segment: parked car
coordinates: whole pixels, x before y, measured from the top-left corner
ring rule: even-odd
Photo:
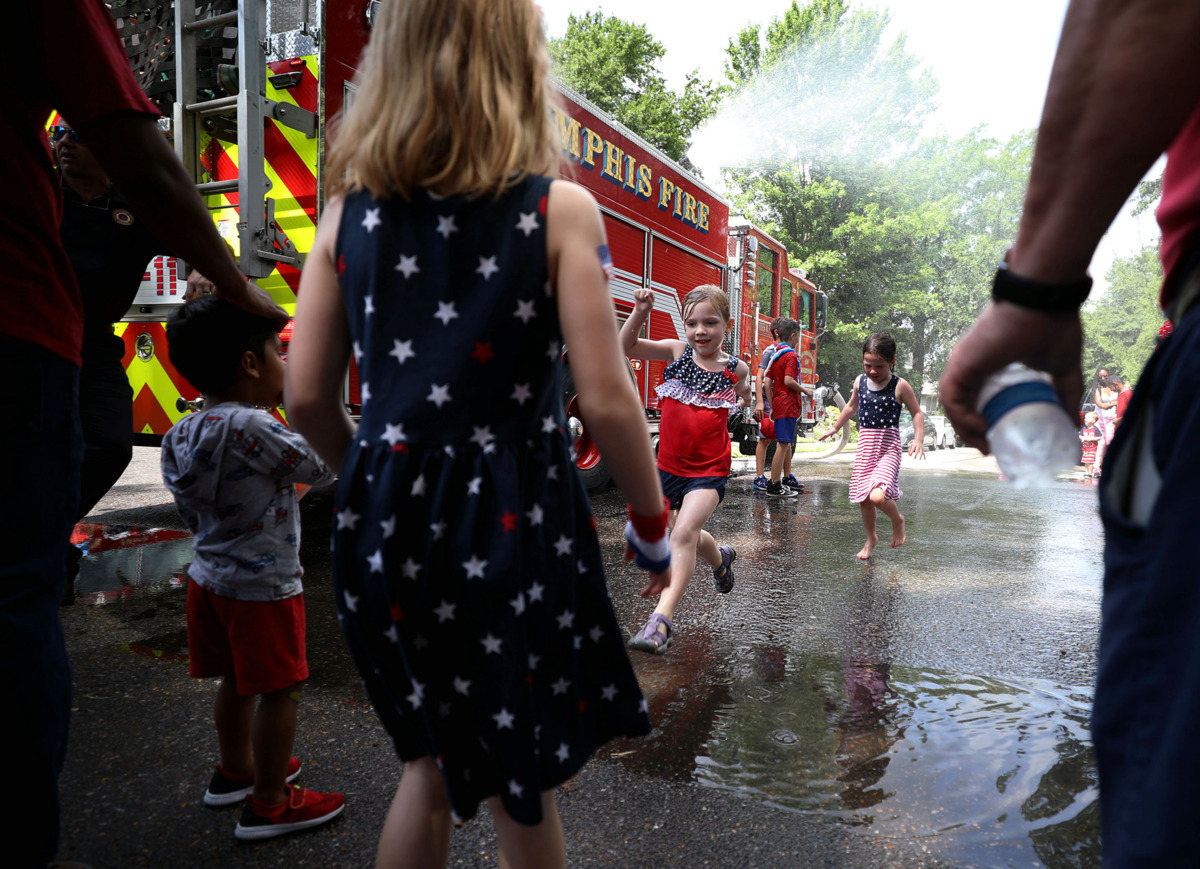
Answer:
[[[954,430],[948,418],[940,415],[926,415],[925,420],[926,430],[932,427],[934,434],[934,442],[937,448],[945,449],[954,448],[961,445],[961,440]]]
[[[901,446],[903,450],[907,450],[914,439],[915,433],[912,418],[907,410],[901,412],[899,426]],[[930,451],[937,448],[936,432],[933,426],[929,424],[929,417],[926,415],[924,430],[924,449]]]

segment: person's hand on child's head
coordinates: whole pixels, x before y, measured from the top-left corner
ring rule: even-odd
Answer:
[[[647,289],[634,289],[635,310],[644,313],[648,313],[654,308],[654,291]]]
[[[187,276],[186,284],[187,288],[183,297],[183,302],[189,302],[196,298],[212,295],[216,292],[216,285],[197,270],[192,269]]]

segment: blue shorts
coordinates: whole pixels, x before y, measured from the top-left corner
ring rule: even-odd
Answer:
[[[728,478],[724,476],[702,477],[695,478],[678,476],[666,471],[659,469],[660,480],[663,491],[670,504],[670,509],[674,511],[679,510],[686,494],[694,490],[713,489],[718,493],[718,505],[723,501]]]
[[[794,444],[796,439],[797,418],[780,418],[775,420],[775,439],[778,443],[785,444]]]

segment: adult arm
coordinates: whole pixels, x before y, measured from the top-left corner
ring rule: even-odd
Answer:
[[[306,261],[297,295],[296,318],[285,375],[285,404],[289,420],[331,468],[340,472],[343,456],[356,428],[342,401],[342,385],[350,358],[350,340],[334,258],[335,243],[342,210],[342,199],[335,199],[327,205],[318,228],[313,248]]]
[[[1097,244],[1134,188],[1174,138],[1200,100],[1200,76],[1195,75],[1196,42],[1200,34],[1200,4],[1161,0],[1072,0],[1067,13],[1046,96],[1018,236],[1008,256],[1009,269],[1021,277],[1055,285],[1084,278]],[[1048,372],[1067,407],[1082,390],[1080,359],[1082,332],[1078,314],[1051,314],[1001,301],[990,304],[954,348],[941,383],[941,400],[957,431],[967,443],[986,452],[985,422],[974,406],[985,378],[1015,360]]]
[[[80,127],[80,133],[110,177],[138,215],[154,232],[167,248],[204,274],[215,286],[217,295],[235,305],[283,324],[287,319],[286,312],[263,290],[245,279],[216,228],[208,210],[196,189],[194,180],[187,173],[151,116],[123,112],[105,116]]]

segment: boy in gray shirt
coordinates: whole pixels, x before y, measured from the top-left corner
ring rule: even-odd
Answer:
[[[333,475],[301,438],[265,409],[282,403],[284,367],[276,325],[210,296],[186,304],[172,313],[167,329],[171,361],[181,374],[206,396],[205,409],[180,420],[164,438],[162,456],[163,479],[194,538],[195,558],[188,571],[187,625],[191,676],[198,678],[223,677],[213,710],[221,757],[203,801],[209,806],[244,805],[235,836],[244,840],[269,838],[324,823],[343,811],[344,797],[339,793],[317,793],[289,783],[300,773],[300,762],[291,756],[302,683],[308,676],[305,647],[305,615],[299,558],[300,530],[297,485],[311,486],[331,480]]]

